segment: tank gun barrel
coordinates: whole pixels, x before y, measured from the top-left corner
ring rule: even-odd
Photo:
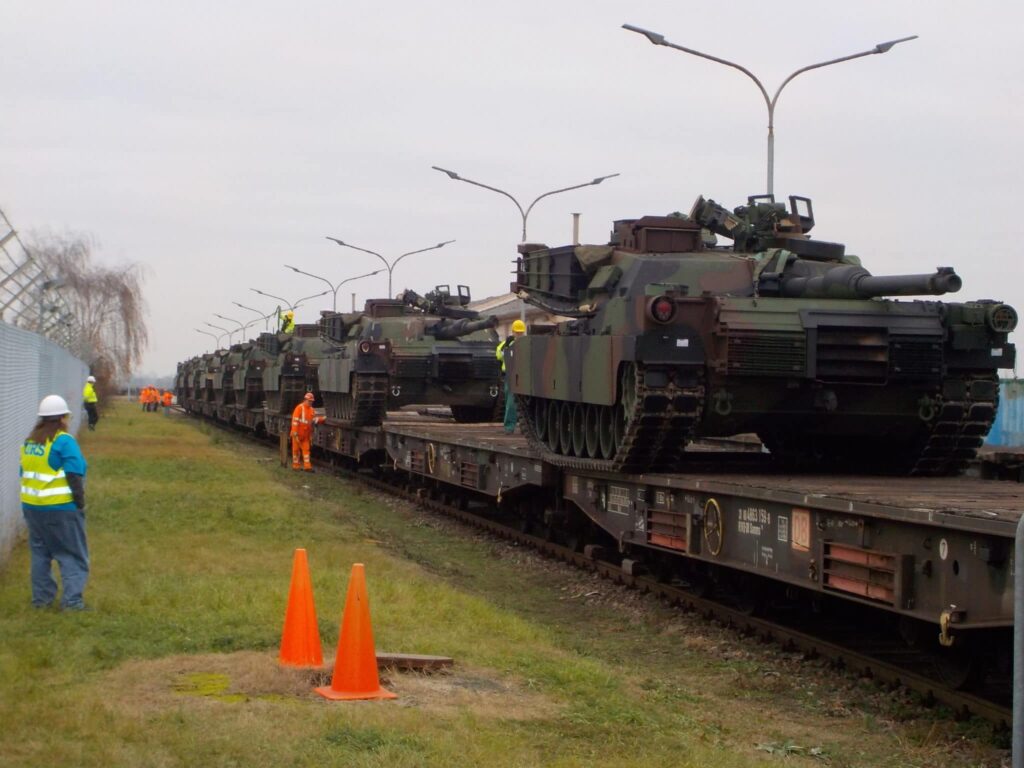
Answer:
[[[482,318],[476,319],[464,318],[452,320],[442,320],[431,327],[428,331],[436,340],[453,340],[477,331],[493,328],[497,325],[497,317],[492,314]]]
[[[780,285],[780,295],[785,297],[806,298],[855,299],[889,296],[941,295],[960,291],[962,280],[951,267],[939,268],[932,274],[874,276],[862,268],[849,265],[833,268],[824,274],[810,277],[795,276],[789,277],[783,276]]]

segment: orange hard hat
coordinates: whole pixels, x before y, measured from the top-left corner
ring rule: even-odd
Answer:
[[[312,401],[313,400],[315,400],[315,395],[311,392],[307,392],[304,397],[304,399]]]

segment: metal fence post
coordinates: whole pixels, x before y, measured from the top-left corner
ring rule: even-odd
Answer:
[[[1012,768],[1024,768],[1024,514],[1018,522],[1015,541],[1014,580],[1014,637],[1013,660],[1013,716],[1012,745]]]

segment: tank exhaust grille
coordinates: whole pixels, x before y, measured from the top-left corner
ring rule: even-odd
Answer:
[[[817,378],[824,381],[870,383],[885,383],[889,368],[889,339],[885,329],[830,326],[819,326],[817,332]]]
[[[782,333],[768,334],[752,332],[729,332],[728,337],[728,368],[730,373],[736,375],[775,375],[782,376],[803,375],[806,367],[806,341],[803,333]]]

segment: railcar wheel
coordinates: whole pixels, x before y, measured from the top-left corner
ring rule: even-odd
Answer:
[[[586,449],[586,437],[585,426],[586,406],[581,403],[575,403],[572,407],[571,426],[573,454],[579,457],[584,457],[588,455]]]
[[[600,412],[601,406],[590,404],[585,406],[585,444],[586,454],[592,458],[601,458],[602,454],[600,443]]]
[[[605,459],[613,459],[617,443],[615,437],[615,417],[616,415],[614,406],[597,406],[599,422],[598,427],[599,433],[601,457]]]
[[[546,403],[546,414],[545,418],[547,425],[547,444],[550,450],[555,453],[560,453],[559,423],[560,403],[554,400],[548,400]]]
[[[572,429],[572,418],[573,404],[566,402],[561,402],[558,414],[558,427],[559,443],[562,455],[573,456]]]

